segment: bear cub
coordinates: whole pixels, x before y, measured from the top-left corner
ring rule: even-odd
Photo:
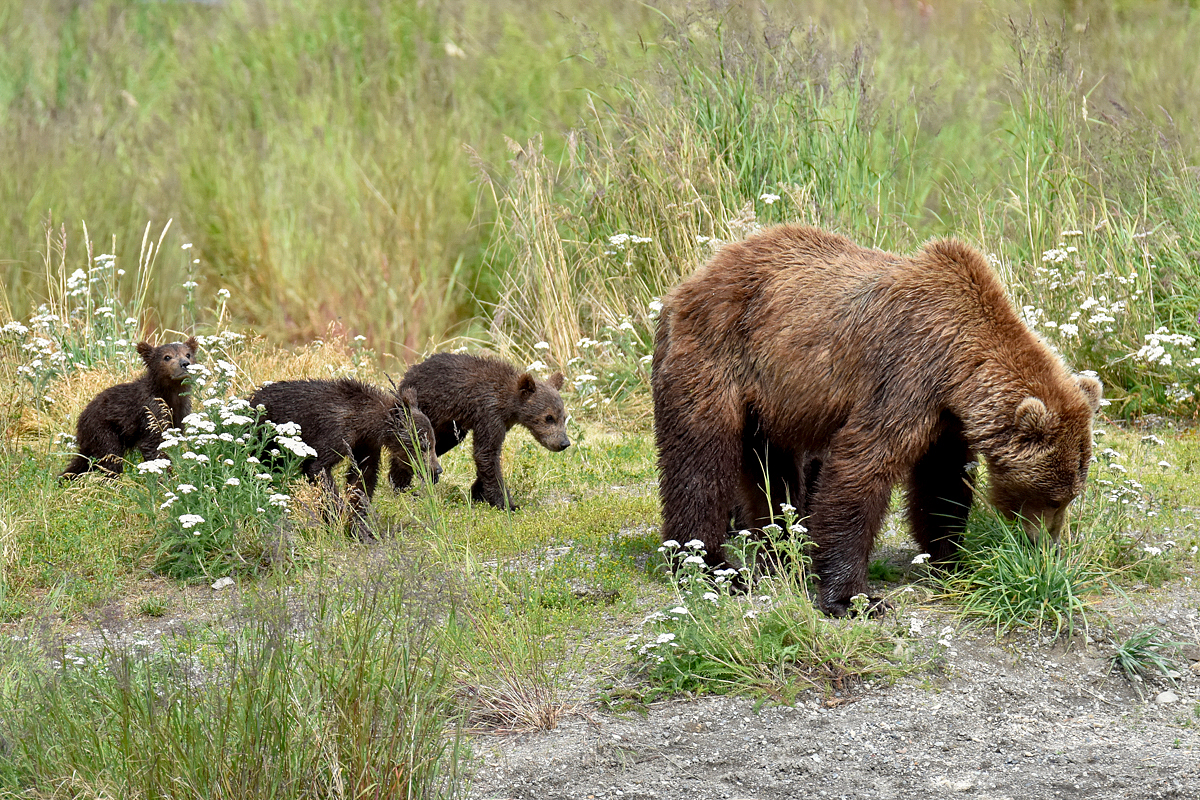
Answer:
[[[436,436],[435,447],[439,456],[459,444],[470,431],[474,431],[474,457],[477,475],[471,490],[472,499],[478,502],[486,501],[497,508],[515,510],[503,481],[500,461],[503,442],[509,429],[518,423],[526,427],[542,446],[554,452],[565,450],[570,444],[565,427],[566,415],[559,391],[563,383],[563,375],[557,372],[544,382],[502,360],[463,354],[438,353],[408,369],[401,383],[401,389],[414,389],[423,400]],[[393,466],[388,478],[397,490],[406,487],[410,478]]]
[[[77,454],[69,463],[59,478],[69,480],[94,469],[113,478],[123,471],[125,453],[138,449],[145,460],[167,458],[160,450],[163,430],[181,425],[182,419],[190,413],[190,396],[185,390],[189,367],[195,360],[198,343],[194,336],[185,341],[154,346],[142,341],[136,347],[146,366],[146,371],[137,380],[112,386],[99,393],[84,409],[77,422]]]
[[[376,487],[382,448],[388,448],[392,457],[392,469],[411,476],[418,458],[433,482],[437,481],[441,471],[433,446],[434,436],[433,426],[418,406],[416,392],[403,389],[390,393],[351,378],[333,380],[309,379],[275,382],[260,387],[249,401],[252,408],[264,407],[263,419],[276,423],[294,422],[300,425],[300,437],[318,454],[305,460],[300,469],[311,482],[320,482],[338,515],[345,510],[332,475],[332,469],[345,457],[351,460],[347,481],[354,529],[362,540],[374,538],[365,516]]]

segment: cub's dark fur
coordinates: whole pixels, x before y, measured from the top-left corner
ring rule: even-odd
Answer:
[[[110,476],[122,473],[125,453],[136,448],[146,460],[166,457],[159,449],[164,429],[181,426],[182,419],[190,413],[190,398],[186,390],[189,364],[194,363],[198,342],[192,337],[186,341],[153,346],[146,342],[137,343],[137,350],[146,365],[146,371],[137,380],[112,386],[98,394],[85,408],[77,422],[77,454],[59,477],[70,480],[93,469]]]
[[[406,472],[410,478],[414,469],[413,457],[421,459],[434,482],[442,472],[433,448],[434,432],[429,420],[417,405],[417,393],[407,390],[389,393],[354,379],[343,378],[336,380],[297,380],[272,383],[259,388],[250,400],[251,408],[265,407],[264,419],[277,423],[294,422],[301,426],[301,439],[318,453],[301,464],[304,474],[313,482],[320,481],[339,512],[343,509],[331,471],[344,457],[352,459],[347,480],[356,531],[361,538],[371,538],[372,534],[366,522],[366,514],[376,487],[382,448],[388,448],[392,457],[392,470]]]
[[[509,429],[518,423],[527,428],[541,445],[556,453],[570,446],[565,427],[566,415],[559,391],[563,383],[563,375],[557,372],[546,381],[537,380],[528,372],[522,373],[503,360],[443,352],[409,368],[402,381],[401,389],[414,389],[421,398],[436,435],[436,453],[441,455],[461,442],[469,431],[474,431],[474,454],[477,476],[471,490],[472,498],[500,508],[514,509],[503,481],[500,460],[503,441]],[[406,487],[409,478],[393,469],[388,478],[396,488]]]

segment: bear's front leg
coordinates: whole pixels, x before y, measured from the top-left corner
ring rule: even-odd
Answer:
[[[860,462],[843,457],[834,456],[823,461],[808,527],[816,548],[813,555],[813,566],[820,580],[819,603],[824,613],[836,617],[844,616],[851,610],[851,598],[867,592],[868,561],[875,539],[887,510],[894,481],[890,472],[872,470]],[[868,597],[868,615],[879,616],[887,609],[886,601],[877,597]]]
[[[476,479],[471,489],[471,498],[477,502],[486,502],[502,510],[517,511],[518,507],[512,503],[502,477],[501,462],[501,453],[506,431],[501,425],[498,429],[475,429],[474,457],[477,473]]]
[[[348,504],[351,515],[351,527],[356,536],[363,542],[376,539],[375,532],[370,521],[370,505],[377,483],[381,449],[368,446],[353,447],[347,475],[347,492]]]
[[[388,476],[389,483],[395,491],[399,492],[407,489],[412,484],[413,471],[408,458],[397,453],[392,453],[390,457],[390,466]]]

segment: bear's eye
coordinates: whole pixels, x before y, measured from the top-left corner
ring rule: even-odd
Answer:
[[[553,424],[555,420],[554,416],[552,415],[547,415],[545,419],[545,422],[549,424]]]
[[[169,361],[171,360],[171,356],[168,354],[166,355],[164,355],[164,361]]]

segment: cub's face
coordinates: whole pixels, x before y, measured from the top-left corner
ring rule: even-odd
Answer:
[[[393,427],[394,451],[400,454],[415,468],[417,459],[423,464],[423,469],[413,469],[427,476],[432,483],[438,482],[442,471],[435,447],[435,432],[430,420],[417,406],[415,393],[410,389],[405,389],[398,397],[392,412],[391,423]]]
[[[1012,440],[1004,453],[989,463],[990,499],[994,506],[1007,517],[1020,519],[1030,540],[1036,542],[1043,529],[1055,540],[1061,532],[1069,504],[1084,491],[1092,453],[1092,422],[1094,413],[1099,407],[1100,385],[1094,378],[1077,378],[1080,383],[1080,399],[1059,411],[1050,410],[1039,398],[1028,397],[1016,409]]]
[[[155,347],[146,342],[138,343],[137,349],[150,372],[161,379],[181,384],[189,375],[188,367],[195,363],[198,343],[194,336],[185,341],[165,344]]]
[[[559,392],[563,382],[562,373],[556,373],[544,382],[535,379],[527,372],[520,377],[518,384],[519,398],[519,420],[543,447],[554,452],[565,450],[570,444],[566,429],[566,415],[564,405]]]

